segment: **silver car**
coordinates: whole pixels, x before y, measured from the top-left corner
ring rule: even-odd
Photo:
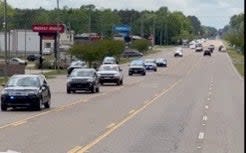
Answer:
[[[103,85],[105,83],[116,83],[118,85],[123,85],[123,75],[122,70],[119,65],[115,64],[104,64],[100,66],[99,69],[97,73],[99,78],[99,82]]]
[[[146,70],[152,70],[156,72],[157,70],[157,65],[155,59],[146,59],[144,62]]]

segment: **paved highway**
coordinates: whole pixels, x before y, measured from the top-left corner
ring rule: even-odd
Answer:
[[[227,53],[217,52],[217,47],[211,57],[203,57],[203,53],[197,53],[188,48],[184,49],[184,58],[173,58],[173,48],[170,48],[156,54],[150,55],[148,57],[165,57],[168,61],[168,68],[159,68],[157,72],[149,72],[145,77],[139,76],[127,76],[128,64],[121,65],[125,74],[124,86],[102,86],[100,94],[93,94],[81,93],[68,95],[65,91],[66,77],[62,76],[49,80],[52,93],[52,108],[49,110],[44,110],[40,112],[23,110],[16,110],[5,112],[0,112],[0,151],[14,150],[23,153],[113,153],[232,153],[243,153],[244,147],[244,89],[243,80],[238,74],[233,67]],[[211,41],[204,43],[204,45],[212,43],[218,47],[221,42],[218,40]]]

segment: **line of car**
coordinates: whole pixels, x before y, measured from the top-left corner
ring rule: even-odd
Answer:
[[[40,110],[44,107],[45,108],[50,108],[51,95],[50,88],[44,75],[38,74],[27,75],[23,74],[15,75],[11,76],[1,92],[1,110],[6,111],[10,108],[20,108],[27,107],[36,110]],[[84,91],[92,93],[96,93],[100,92],[100,86],[108,83],[113,84],[119,86],[123,85],[124,76],[123,71],[117,63],[118,63],[114,57],[105,57],[105,58],[98,70],[96,70],[93,68],[88,68],[84,61],[76,61],[71,63],[70,67],[68,67],[68,74],[66,86],[66,90],[67,94],[74,93],[80,91]],[[128,75],[130,76],[136,74],[146,75],[146,71],[150,70],[157,71],[157,67],[167,67],[167,60],[163,58],[159,58],[157,59],[140,59],[134,60],[129,64]]]
[[[50,108],[51,92],[45,76],[37,74],[35,75],[13,75],[9,80],[2,91],[1,96],[1,111],[7,111],[9,107],[15,108],[24,107],[28,107],[36,110],[40,110],[44,107],[46,108]],[[117,61],[114,57],[105,57],[101,65],[97,70],[93,68],[88,68],[85,62],[79,60],[72,62],[70,66],[67,69],[68,76],[67,77],[66,90],[67,94],[74,93],[78,91],[84,91],[94,93],[100,92],[100,86],[107,83],[114,84],[118,86],[123,85],[124,78],[123,71]],[[152,58],[144,59],[140,57],[139,59],[136,59],[130,62],[128,70],[128,75],[131,76],[137,74],[145,76],[147,71],[152,71],[156,72],[158,69],[158,67],[167,67],[167,60],[164,58],[158,58],[156,59]],[[211,56],[211,54],[215,48],[213,44],[204,49],[204,56],[209,55]],[[183,49],[180,47],[174,51],[174,57],[183,57]],[[220,46],[219,50],[222,50],[223,46]]]

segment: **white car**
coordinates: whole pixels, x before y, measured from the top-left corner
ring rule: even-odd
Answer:
[[[189,48],[191,49],[195,49],[196,47],[196,45],[194,44],[190,44]]]
[[[26,61],[16,57],[17,58],[11,58],[9,61],[10,64],[14,64],[27,65],[27,62]]]
[[[154,59],[145,59],[144,63],[146,70],[152,70],[156,72],[157,71],[157,67],[156,60]]]
[[[105,57],[102,63],[103,64],[117,64],[117,62],[115,58],[114,57],[110,57],[108,56],[106,57]]]
[[[183,57],[183,53],[182,49],[178,48],[174,53],[174,57]]]
[[[99,78],[99,82],[103,85],[105,83],[116,83],[118,85],[123,85],[123,74],[122,70],[118,64],[104,64],[100,66],[98,71],[97,73]]]

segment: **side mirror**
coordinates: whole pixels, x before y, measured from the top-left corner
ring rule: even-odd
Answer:
[[[44,86],[41,87],[42,90],[46,90],[46,87]]]
[[[5,83],[2,83],[2,87],[5,87]]]

